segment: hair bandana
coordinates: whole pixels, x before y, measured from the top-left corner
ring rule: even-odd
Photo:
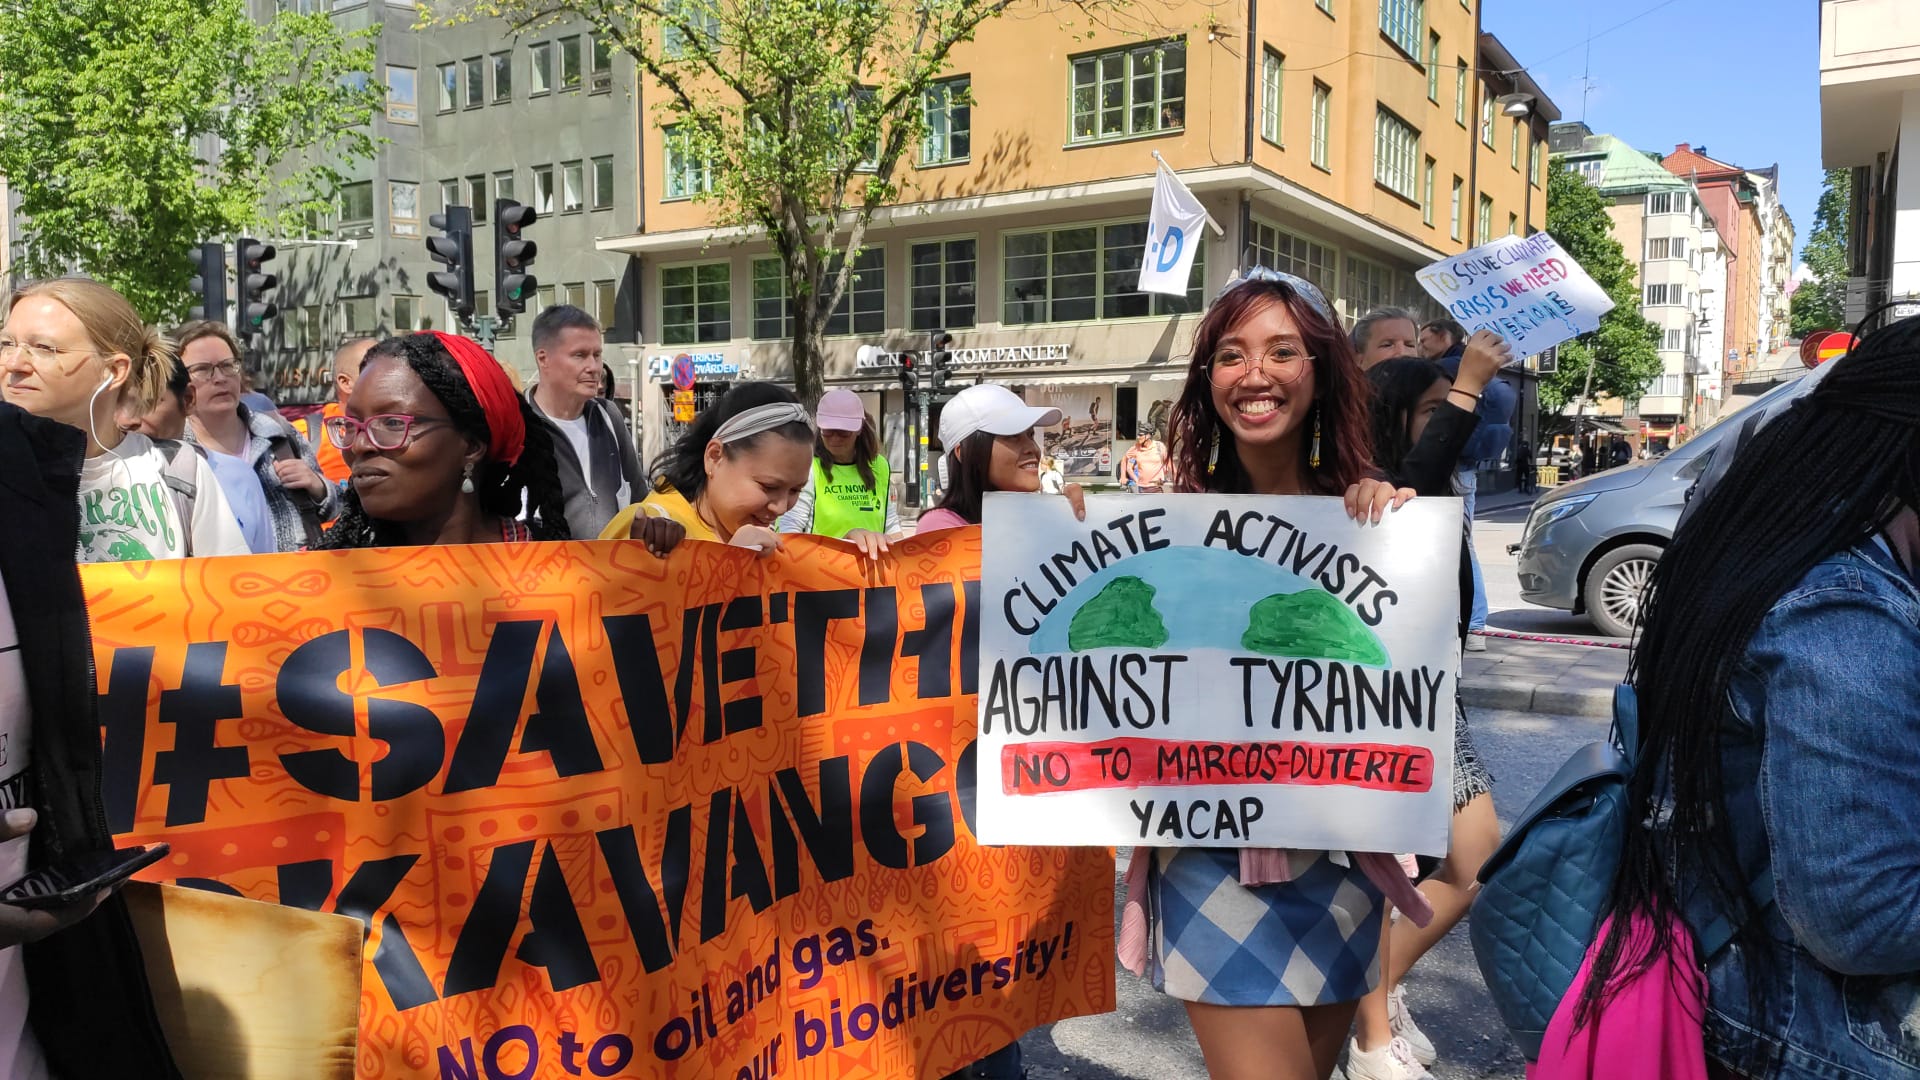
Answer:
[[[721,424],[713,437],[713,441],[726,444],[745,439],[796,422],[805,423],[810,429],[814,427],[812,417],[800,404],[791,402],[777,402],[744,410]]]
[[[430,331],[455,360],[486,417],[490,436],[488,458],[515,465],[523,452],[526,430],[519,397],[500,363],[476,342],[468,338],[437,331]]]
[[[1228,282],[1214,298],[1215,302],[1237,287],[1249,283],[1275,283],[1285,285],[1338,329],[1341,325],[1320,289],[1312,283],[1293,274],[1256,265]]]

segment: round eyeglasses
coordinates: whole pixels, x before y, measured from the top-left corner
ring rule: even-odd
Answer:
[[[1236,349],[1224,349],[1214,354],[1208,364],[1208,379],[1216,388],[1227,389],[1240,384],[1257,367],[1271,384],[1282,385],[1293,383],[1301,377],[1311,364],[1313,357],[1290,344],[1274,345],[1256,359]]]

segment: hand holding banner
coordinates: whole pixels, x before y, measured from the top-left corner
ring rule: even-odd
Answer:
[[[1600,317],[1614,307],[1613,301],[1571,257],[1565,254],[1551,235],[1543,232],[1528,237],[1506,236],[1439,261],[1418,272],[1417,276],[1424,289],[1470,331],[1488,328],[1508,339],[1515,356],[1530,356],[1597,328]]]

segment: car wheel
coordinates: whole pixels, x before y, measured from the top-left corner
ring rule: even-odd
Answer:
[[[1647,544],[1630,544],[1610,551],[1597,561],[1588,574],[1584,589],[1584,606],[1587,614],[1601,632],[1609,636],[1631,637],[1642,613],[1646,586],[1662,553],[1661,548]]]

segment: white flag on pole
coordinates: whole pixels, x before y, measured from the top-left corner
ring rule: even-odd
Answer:
[[[1177,296],[1186,296],[1190,270],[1208,218],[1207,211],[1193,194],[1163,162],[1157,169],[1146,247],[1138,283],[1139,290]]]

